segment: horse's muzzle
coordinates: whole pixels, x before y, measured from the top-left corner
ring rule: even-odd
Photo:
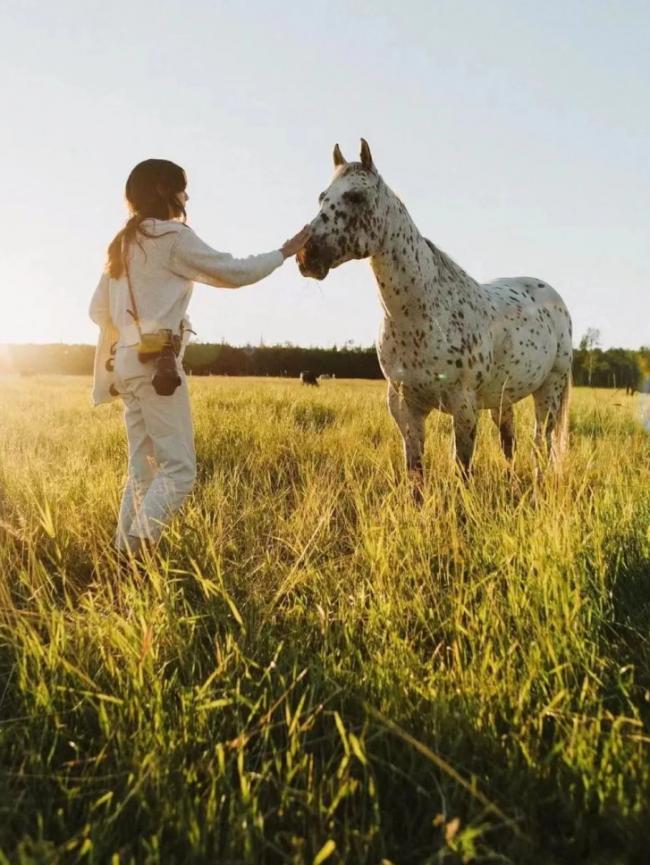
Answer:
[[[323,280],[328,274],[330,267],[328,260],[329,256],[326,249],[310,240],[297,254],[297,260],[300,272],[304,276],[314,278],[318,280]]]

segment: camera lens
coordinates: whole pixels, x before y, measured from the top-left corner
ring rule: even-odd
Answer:
[[[157,394],[166,396],[172,395],[181,383],[181,379],[177,369],[175,353],[171,344],[167,344],[163,348],[156,362],[156,370],[152,380],[152,384]]]

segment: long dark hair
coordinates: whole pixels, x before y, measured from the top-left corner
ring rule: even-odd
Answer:
[[[131,241],[136,240],[139,244],[138,233],[148,237],[160,237],[149,233],[140,224],[147,218],[166,220],[181,217],[184,223],[186,219],[186,210],[176,195],[185,190],[187,182],[184,170],[171,161],[159,159],[148,159],[137,164],[131,172],[126,182],[125,195],[131,215],[125,225],[116,235],[108,247],[107,270],[110,276],[116,279],[121,277],[125,270],[125,260]]]

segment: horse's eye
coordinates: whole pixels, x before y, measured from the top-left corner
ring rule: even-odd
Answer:
[[[355,205],[359,205],[364,203],[365,197],[363,193],[358,191],[351,190],[344,193],[343,198],[349,203]]]

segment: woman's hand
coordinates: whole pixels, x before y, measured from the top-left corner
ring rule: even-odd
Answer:
[[[311,228],[309,225],[305,225],[296,235],[285,242],[280,249],[285,259],[289,257],[293,256],[303,248],[311,236]]]

